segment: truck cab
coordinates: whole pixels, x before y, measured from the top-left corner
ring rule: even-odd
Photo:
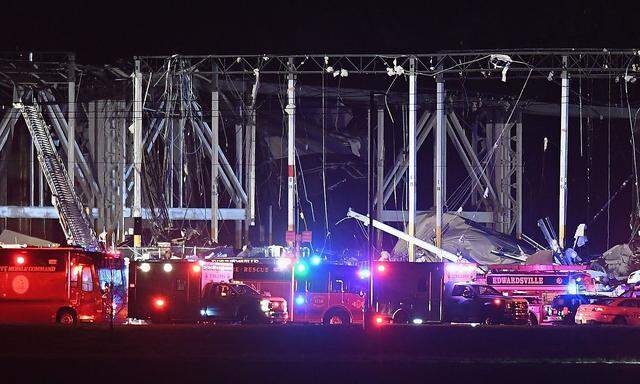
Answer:
[[[499,291],[488,285],[473,283],[454,283],[448,284],[445,288],[445,303],[444,307],[445,321],[450,322],[494,324],[527,324],[529,320],[528,304],[525,299],[504,297]]]
[[[287,320],[287,302],[282,298],[266,296],[247,285],[239,283],[210,282],[206,284],[203,290],[201,315],[204,321],[224,321],[250,323],[283,322]]]

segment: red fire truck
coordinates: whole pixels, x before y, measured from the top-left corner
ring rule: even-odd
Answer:
[[[591,277],[586,271],[587,267],[582,265],[493,265],[488,267],[488,273],[484,276],[479,276],[479,280],[494,287],[508,296],[522,297],[528,299],[530,312],[535,318],[531,318],[531,324],[543,324],[554,320],[551,310],[551,304],[554,298],[561,294],[595,293],[595,283]]]
[[[75,248],[1,248],[0,253],[0,323],[56,323],[67,326],[74,325],[79,322],[98,323],[106,321],[109,313],[109,304],[107,298],[103,297],[96,269],[97,260],[102,259],[100,254],[85,251]]]

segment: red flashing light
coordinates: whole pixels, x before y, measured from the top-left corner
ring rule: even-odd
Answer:
[[[497,298],[495,299],[494,300],[494,304],[499,305],[501,304],[501,299]]]
[[[383,324],[383,320],[382,316],[376,316],[375,318],[375,322],[378,326],[379,325]]]
[[[194,265],[192,268],[193,272],[195,273],[199,273],[201,270],[201,266],[199,265]]]
[[[162,309],[165,307],[166,303],[164,298],[155,298],[153,302],[154,306],[158,309]]]
[[[17,256],[15,262],[16,260],[16,264],[21,265],[23,265],[25,262],[26,261],[24,257],[22,256]]]
[[[383,265],[378,265],[377,267],[377,271],[380,272],[384,272],[386,269],[387,268]]]

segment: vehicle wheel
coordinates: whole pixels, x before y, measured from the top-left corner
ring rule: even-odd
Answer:
[[[626,319],[624,317],[620,316],[619,316],[614,319],[613,324],[618,325],[626,325],[627,323]]]
[[[393,323],[396,324],[408,324],[409,322],[409,315],[407,311],[405,310],[399,310],[395,315],[393,318]]]
[[[537,318],[533,312],[530,312],[529,315],[528,325],[532,326],[536,326],[539,325]]]
[[[347,325],[351,323],[350,318],[347,312],[343,310],[331,310],[324,316],[323,321],[323,325]]]
[[[72,327],[76,325],[77,323],[77,317],[74,311],[70,309],[63,309],[58,312],[58,313],[56,317],[56,323],[61,326],[66,327]]]
[[[494,318],[490,316],[486,316],[488,317],[485,317],[482,323],[485,325],[496,325],[500,323],[496,322]]]

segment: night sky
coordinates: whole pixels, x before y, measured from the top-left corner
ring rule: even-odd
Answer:
[[[186,1],[140,4],[131,2],[93,1],[68,3],[52,2],[40,5],[11,0],[3,4],[3,19],[0,25],[0,47],[4,50],[33,50],[74,51],[80,63],[115,63],[120,59],[130,60],[134,55],[156,54],[331,53],[427,53],[442,50],[460,50],[505,48],[584,47],[633,48],[640,44],[638,22],[640,2],[495,2],[468,1],[450,2],[405,2],[265,1],[255,4],[251,1],[214,1],[198,4]],[[525,230],[534,231],[536,217],[557,214],[557,148],[546,153],[541,150],[543,137],[549,137],[552,146],[558,143],[558,129],[546,119],[524,121],[541,128],[525,132],[525,210],[535,204],[539,210],[526,219]],[[572,153],[570,222],[569,233],[579,222],[588,221],[606,200],[602,186],[592,180],[604,180],[606,173],[601,160],[606,157],[606,147],[595,145],[607,140],[606,121],[593,122],[590,143],[594,144],[591,161],[579,155],[579,144],[576,134],[571,137]],[[621,183],[630,173],[628,126],[614,124],[613,153],[612,193],[616,191]],[[631,199],[629,187],[616,200],[613,244],[628,238],[628,213]],[[596,224],[597,251],[603,248],[602,222]],[[586,184],[587,167],[590,167],[593,188]],[[585,200],[588,193],[594,195],[589,210]],[[542,91],[543,96],[557,92],[549,89]],[[548,179],[542,178],[543,166],[546,170]]]

